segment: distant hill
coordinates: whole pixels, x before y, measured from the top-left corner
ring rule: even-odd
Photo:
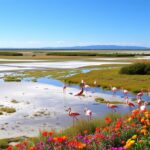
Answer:
[[[125,50],[142,50],[140,49],[144,50],[148,50],[149,49],[150,51],[150,48],[141,46],[126,46],[112,45],[91,45],[87,46],[80,46],[66,47],[46,47],[43,49],[75,49],[79,50],[77,49],[82,50],[87,50],[87,49],[91,50],[89,49],[93,50],[91,49],[95,50],[96,48],[96,50],[109,49],[116,50],[120,49]]]
[[[150,50],[150,47],[136,46],[128,46],[112,45],[91,45],[87,46],[81,46],[65,47],[49,47],[33,48],[0,48],[0,50],[27,50],[25,49],[30,50],[43,50],[41,49],[46,50]]]

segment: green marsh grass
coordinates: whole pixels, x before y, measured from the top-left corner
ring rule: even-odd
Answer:
[[[110,69],[96,70],[86,73],[82,73],[69,77],[65,79],[66,82],[71,83],[80,84],[80,83],[82,79],[86,81],[86,83],[92,86],[93,86],[93,83],[96,79],[97,83],[97,86],[100,86],[104,88],[110,89],[110,85],[115,86],[118,88],[122,88],[122,87],[126,89],[135,93],[139,92],[143,87],[146,91],[148,87],[149,89],[150,81],[150,75],[131,75],[121,74],[119,73],[120,69],[118,68],[116,69]]]

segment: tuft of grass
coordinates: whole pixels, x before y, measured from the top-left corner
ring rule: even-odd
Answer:
[[[6,107],[2,107],[1,109],[0,107],[0,112],[12,113],[16,112],[16,109],[14,108]]]
[[[37,82],[37,79],[35,78],[31,80],[34,82]]]
[[[9,82],[20,82],[21,80],[20,76],[5,76],[4,79],[4,81]]]
[[[104,99],[100,97],[96,97],[98,98],[95,98],[95,101],[100,103],[104,103],[108,102]]]
[[[20,103],[16,100],[14,99],[10,101],[13,103]]]
[[[16,138],[2,139],[0,139],[0,149],[2,150],[3,149],[7,149],[9,145],[9,143],[14,142],[20,142],[22,139],[22,137],[16,137]]]
[[[96,100],[95,101],[100,103],[104,103],[105,104],[109,102],[104,99],[99,97],[98,97],[94,99]],[[118,101],[109,101],[110,104],[126,104],[124,102]]]

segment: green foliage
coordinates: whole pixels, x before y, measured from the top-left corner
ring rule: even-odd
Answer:
[[[0,52],[0,56],[23,56],[23,54],[22,53],[14,52]]]
[[[128,66],[124,66],[126,67],[121,68],[120,73],[123,74],[136,75],[136,74],[143,75],[149,75],[150,73],[150,63],[136,63]]]
[[[17,142],[21,141],[22,137],[16,137],[16,138],[2,139],[0,139],[0,150],[2,150],[7,149],[7,148],[9,144],[9,143],[13,142]]]
[[[58,51],[60,52],[50,52],[45,55],[63,56],[94,56],[109,57],[133,57],[136,55],[134,54],[120,53],[98,53],[94,52],[96,53],[92,52],[62,52]]]

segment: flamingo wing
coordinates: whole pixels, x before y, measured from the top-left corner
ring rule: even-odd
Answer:
[[[118,108],[118,106],[114,105],[110,106],[113,108]]]
[[[80,115],[80,114],[76,112],[73,112],[69,115],[72,116],[76,116]]]
[[[130,108],[131,107],[135,107],[136,106],[132,103],[129,103]]]
[[[84,91],[83,88],[82,88],[80,92],[74,95],[77,96],[81,96],[82,95]]]

